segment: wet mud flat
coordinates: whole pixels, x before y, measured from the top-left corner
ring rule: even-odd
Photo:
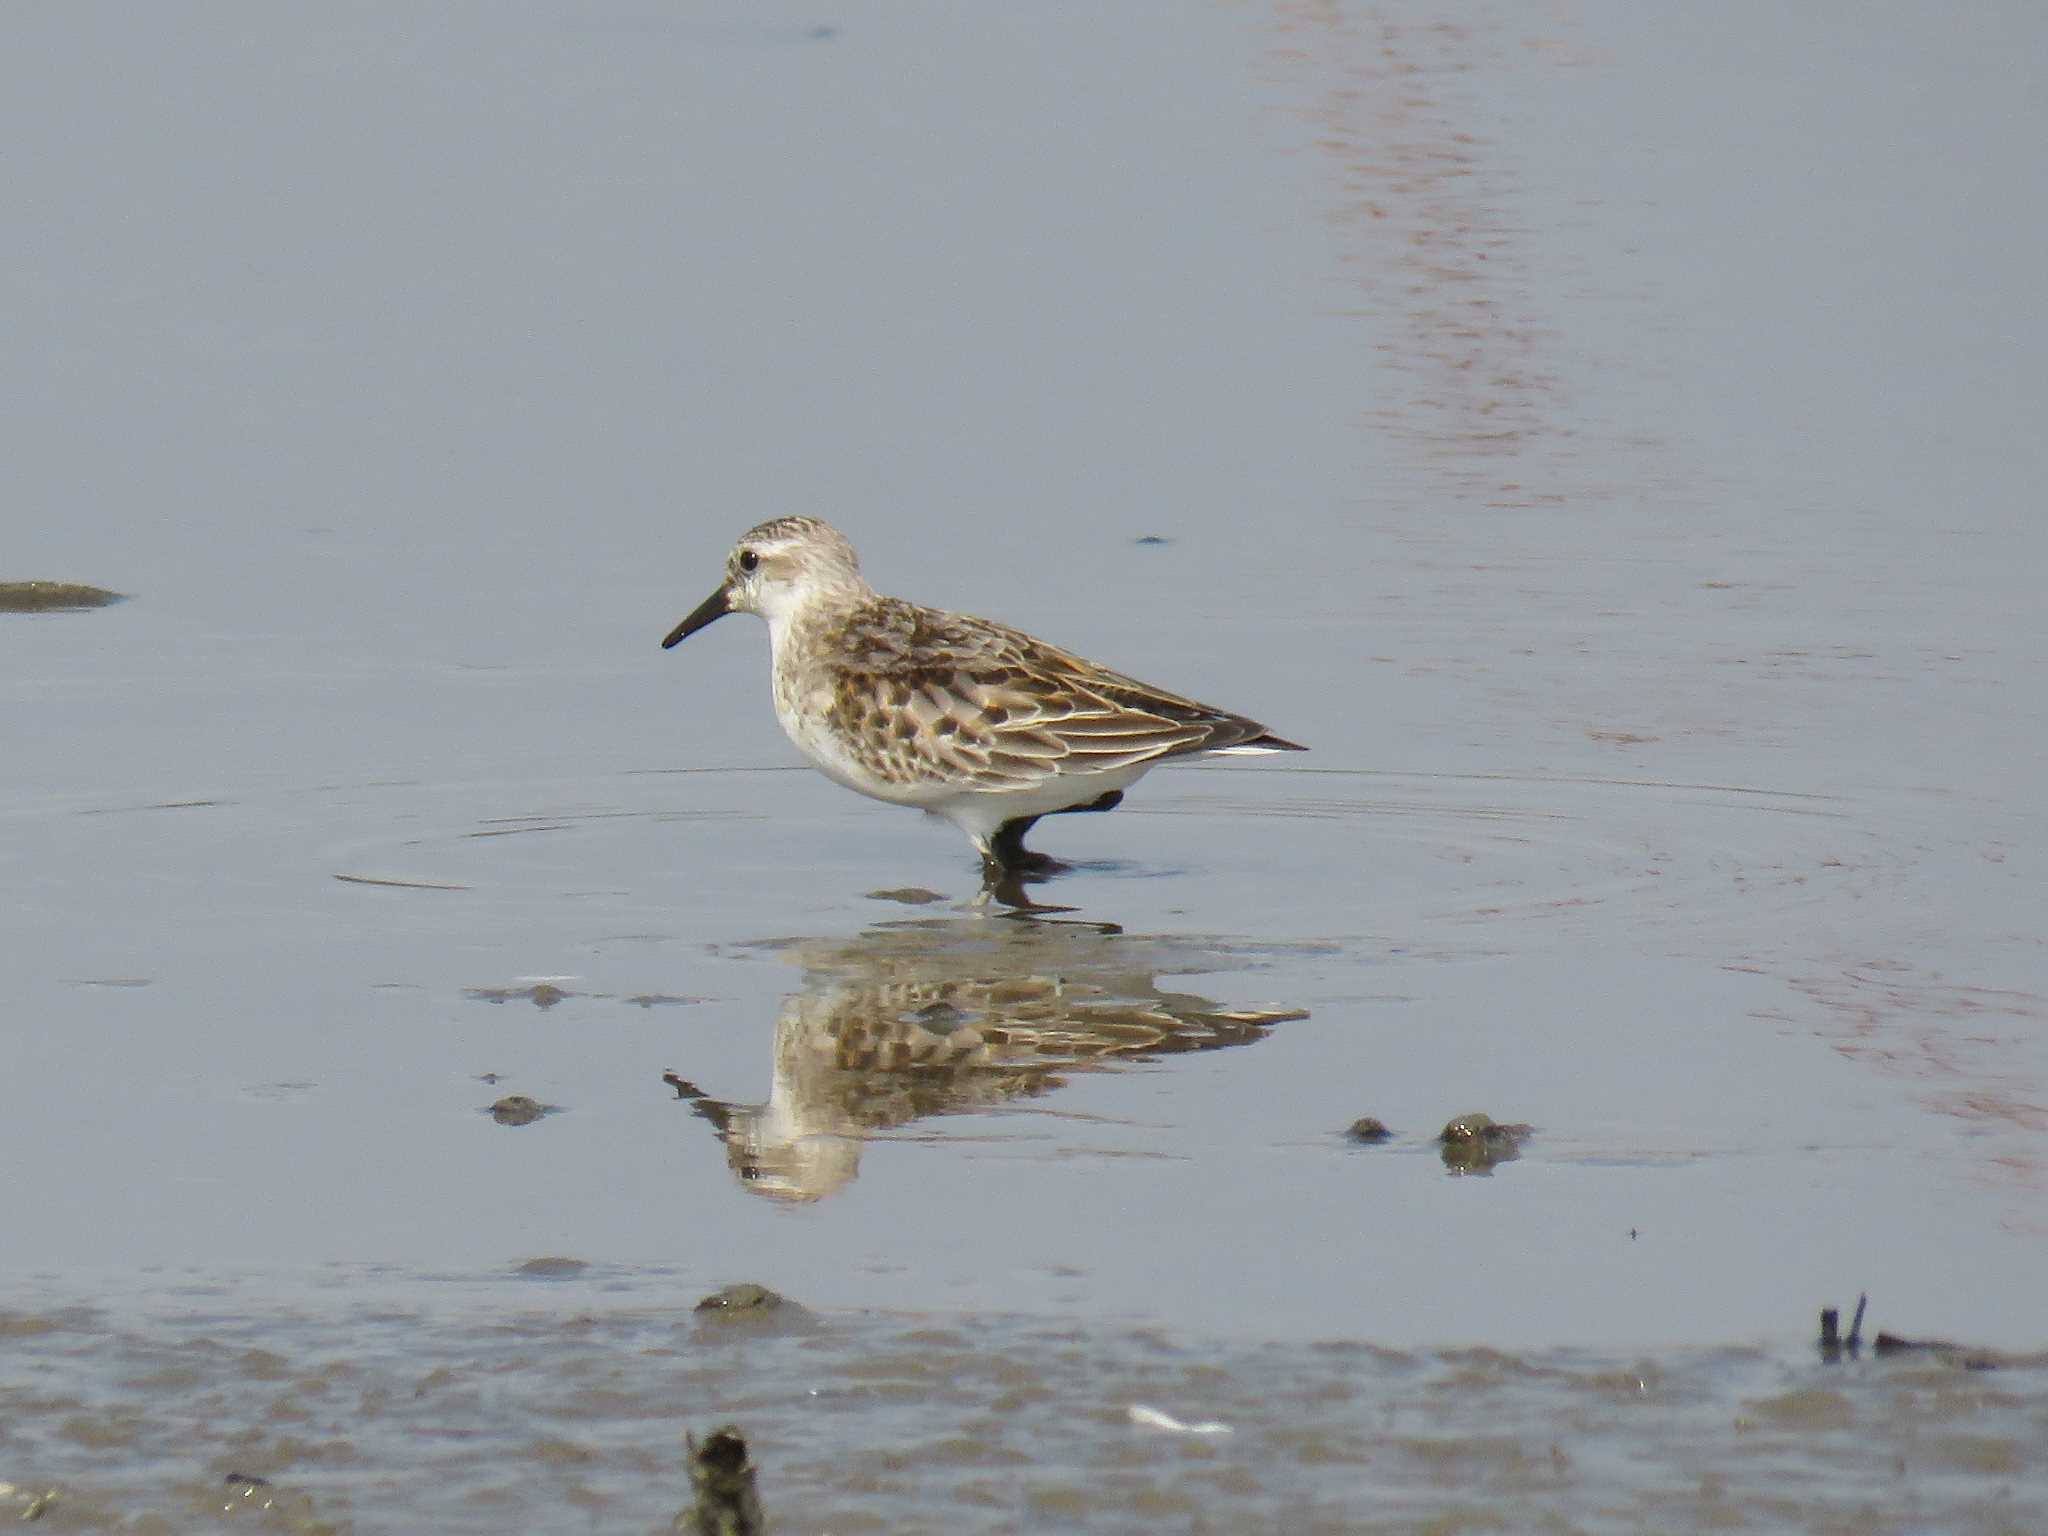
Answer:
[[[2034,87],[2021,34],[1900,9],[1880,28],[1594,4],[1575,16],[1278,6],[867,11],[830,36],[650,8],[630,25],[556,28],[503,6],[428,30],[396,6],[314,32],[284,7],[85,27],[43,8],[65,47],[0,53],[24,140],[108,148],[107,170],[191,217],[181,240],[137,239],[135,200],[79,200],[72,155],[23,157],[59,209],[18,285],[22,418],[19,570],[116,578],[146,604],[12,624],[5,821],[16,899],[0,1157],[13,1263],[0,1294],[0,1517],[54,1530],[657,1531],[689,1500],[684,1438],[738,1425],[775,1531],[2039,1530],[2048,1399],[2040,1364],[1936,1352],[1826,1359],[1806,1309],[1855,1283],[1880,1287],[1905,1331],[2037,1350],[2046,1293],[2042,817],[2040,399]],[[682,566],[756,500],[843,517],[891,587],[1069,639],[1114,664],[1256,710],[1314,748],[1306,763],[1155,778],[1121,810],[1046,832],[1075,870],[1037,886],[1028,923],[977,909],[956,846],[799,768],[762,707],[757,641],[655,669]],[[304,78],[356,82],[377,111],[303,114]],[[694,1305],[725,1280],[768,1281],[803,1309]],[[0,602],[47,613],[114,594],[36,582]],[[903,111],[906,60],[966,93]],[[333,240],[332,186],[359,187],[354,239]],[[274,178],[280,142],[331,174]],[[162,80],[209,110],[162,112]]]
[[[1631,1531],[1711,1529],[2020,1532],[2048,1501],[2048,1364],[2018,1358],[1986,1371],[1925,1354],[1829,1363],[1811,1348],[1683,1350],[1639,1357],[1563,1351],[1385,1350],[1363,1342],[1227,1343],[1085,1321],[758,1309],[698,1311],[687,1297],[666,1306],[619,1276],[555,1265],[507,1282],[440,1282],[496,1307],[318,1305],[295,1311],[248,1309],[229,1286],[173,1317],[122,1317],[86,1307],[0,1313],[0,1513],[20,1517],[39,1499],[46,1530],[184,1531],[232,1518],[292,1532],[660,1530],[690,1501],[683,1440],[730,1421],[744,1431],[771,1531]],[[550,1305],[506,1297],[507,1284],[558,1293]]]

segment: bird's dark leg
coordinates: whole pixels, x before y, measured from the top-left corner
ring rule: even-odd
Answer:
[[[1001,825],[990,840],[986,862],[992,872],[1009,875],[1054,873],[1069,867],[1058,860],[1025,847],[1022,839],[1041,816],[1018,817]],[[1108,811],[1115,808],[1123,799],[1123,791],[1111,790],[1091,801],[1042,814],[1059,814]]]
[[[987,862],[993,870],[1004,873],[1048,872],[1061,866],[1047,855],[1025,848],[1023,838],[1040,817],[1034,816],[1016,818],[1002,824],[990,840]]]
[[[1087,803],[1069,806],[1048,814],[1084,813],[1089,812],[1105,812],[1113,809],[1120,805],[1124,797],[1124,792],[1120,790],[1112,790]]]

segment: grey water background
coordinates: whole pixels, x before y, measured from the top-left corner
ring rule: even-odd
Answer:
[[[94,582],[133,599],[91,614],[0,616],[5,970],[0,1271],[20,1372],[84,1373],[116,1406],[11,1410],[0,1474],[117,1485],[116,1464],[203,1460],[210,1415],[169,1388],[123,1401],[110,1337],[214,1381],[203,1346],[252,1323],[266,1352],[467,1359],[508,1328],[552,1376],[587,1366],[564,1315],[628,1320],[754,1278],[840,1319],[854,1364],[929,1316],[934,1358],[1015,1339],[1053,1408],[1125,1400],[1130,1329],[1161,1331],[1192,1363],[1170,1406],[1201,1418],[1204,1382],[1250,1420],[1271,1373],[1372,1381],[1311,1342],[1415,1352],[1539,1458],[1560,1399],[1463,1377],[1430,1351],[1483,1345],[1600,1392],[1655,1351],[1713,1424],[1802,1391],[1813,1310],[1869,1287],[1888,1327],[2034,1351],[2046,1338],[2043,752],[2043,214],[2035,9],[1207,5],[979,9],[529,4],[433,7],[15,7],[6,14],[0,578]],[[751,521],[793,510],[837,522],[882,589],[1011,621],[1125,670],[1254,714],[1315,750],[1303,760],[1155,773],[1115,815],[1045,823],[1038,841],[1082,866],[1038,892],[1131,942],[1048,926],[1019,961],[958,836],[799,771],[767,708],[764,635],[747,619],[656,649]],[[778,1021],[843,1000],[883,955],[912,981],[1076,974],[1147,1003],[1299,1014],[1249,1043],[1076,1072],[1047,1092],[823,1136],[845,1154],[811,1201],[766,1198],[663,1072],[732,1107],[776,1102]],[[566,1472],[652,1508],[680,1427],[744,1407],[789,1463],[862,1446],[860,1423],[806,1418],[807,1365],[769,1352],[677,1403],[655,1374],[631,1379],[641,1449]],[[2031,1487],[2045,1393],[2012,1371],[1931,1518]],[[1392,1484],[1293,1447],[1230,1499],[1356,1527]],[[1519,1161],[1450,1178],[1428,1138],[1471,1108],[1537,1127]],[[907,1473],[854,1512],[902,1528],[983,1528]],[[355,1452],[425,1500],[404,1428],[363,1397]],[[1861,1473],[1826,1452],[1733,1497],[1831,1499]],[[484,1464],[533,1432],[516,1414],[421,1510],[458,1529]],[[1580,1484],[1640,1478],[1644,1457],[1585,1423]],[[172,1442],[48,1429],[143,1406]],[[1912,1441],[1877,1382],[1848,1439]],[[515,1128],[480,1111],[511,1091],[561,1111]],[[1043,1363],[1050,1319],[1100,1371]],[[1370,1150],[1340,1134],[1367,1113],[1398,1133]],[[357,1492],[362,1528],[406,1526]]]

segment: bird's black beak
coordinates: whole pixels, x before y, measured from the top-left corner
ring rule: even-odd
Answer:
[[[663,649],[671,648],[692,634],[732,611],[727,587],[721,586],[677,625],[662,642]]]

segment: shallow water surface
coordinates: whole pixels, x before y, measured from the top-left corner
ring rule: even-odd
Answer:
[[[183,1529],[228,1516],[287,1531],[500,1531],[508,1521],[558,1530],[654,1530],[684,1503],[677,1420],[705,1431],[710,1407],[743,1420],[775,1529],[1000,1532],[1034,1529],[1388,1531],[1769,1529],[1991,1532],[2027,1530],[2048,1491],[2037,1450],[2048,1427],[2048,1380],[2038,1359],[1983,1371],[1929,1355],[1837,1362],[1757,1349],[1694,1350],[1643,1357],[1592,1352],[1398,1351],[1356,1343],[1223,1345],[1073,1320],[875,1315],[748,1322],[650,1303],[660,1277],[564,1269],[541,1278],[439,1279],[403,1308],[345,1299],[374,1276],[336,1276],[281,1317],[239,1285],[171,1287],[175,1316],[118,1327],[88,1308],[0,1316],[12,1368],[0,1394],[17,1505],[57,1487],[49,1529]]]
[[[91,575],[130,601],[0,621],[7,1113],[0,1117],[0,1476],[57,1528],[189,1529],[228,1502],[289,1529],[655,1528],[680,1501],[679,1434],[740,1421],[783,1529],[2021,1529],[2039,1503],[2048,1253],[2048,833],[2034,779],[2048,749],[2039,250],[2037,16],[1896,8],[1861,32],[1780,11],[1129,5],[1061,13],[910,5],[828,19],[525,1],[463,10],[133,12],[117,30],[43,7],[0,58],[8,199],[28,232],[7,294],[9,568]],[[800,766],[770,717],[760,626],[739,618],[660,651],[746,525],[791,510],[844,526],[880,589],[985,614],[1268,723],[1309,755],[1159,771],[1111,815],[1052,819],[1034,837],[1071,871],[992,894],[954,831],[853,797]],[[1942,1358],[1818,1362],[1814,1315],[1867,1289],[1883,1327],[2010,1352],[1996,1372]],[[810,1320],[722,1332],[689,1304],[739,1280],[786,1292]],[[1437,1133],[1468,1111],[1532,1128],[1513,1159],[1447,1164]]]

